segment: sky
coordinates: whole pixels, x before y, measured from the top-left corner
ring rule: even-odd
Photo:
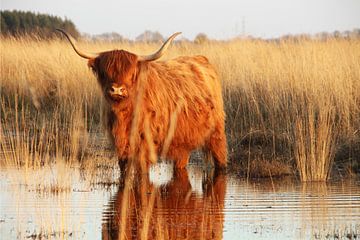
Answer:
[[[134,39],[146,30],[159,31],[162,35],[167,36],[174,32],[181,31],[185,38],[192,39],[199,33],[205,33],[208,37],[218,39],[227,39],[244,34],[256,37],[267,38],[277,37],[288,34],[300,34],[304,33],[313,34],[321,32],[328,32],[352,30],[360,27],[360,0],[151,0],[63,0],[59,1],[49,0],[0,0],[1,10],[17,10],[30,11],[38,13],[45,13],[72,20],[81,33],[98,34],[109,32],[116,32],[130,39]]]

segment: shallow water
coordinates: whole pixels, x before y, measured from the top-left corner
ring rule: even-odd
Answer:
[[[76,168],[63,174],[52,170],[46,172],[34,171],[27,173],[16,170],[0,170],[0,239],[118,239],[122,236],[135,239],[145,236],[152,239],[287,239],[360,239],[360,181],[351,180],[325,183],[303,184],[291,179],[272,180],[244,180],[228,174],[205,173],[200,166],[190,165],[187,171],[172,173],[170,165],[160,164],[151,170],[149,177],[143,176],[134,181],[131,189],[125,185],[113,184],[109,186],[89,183]],[[43,178],[48,180],[49,176],[57,176],[50,181],[49,186],[56,181],[56,177],[69,179],[63,184],[70,187],[65,191],[48,191],[42,190],[41,184],[47,185]]]

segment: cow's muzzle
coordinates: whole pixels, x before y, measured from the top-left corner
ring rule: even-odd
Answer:
[[[123,86],[119,87],[115,87],[113,86],[108,89],[108,93],[111,98],[115,100],[120,100],[124,98],[126,98],[128,97],[128,93],[127,89]]]

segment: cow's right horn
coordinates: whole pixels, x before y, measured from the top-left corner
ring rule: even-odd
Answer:
[[[64,34],[69,41],[76,53],[80,56],[86,59],[92,59],[96,57],[98,56],[95,54],[83,53],[85,52],[80,51],[77,47],[75,43],[75,40],[67,33],[63,30],[61,29],[55,29],[58,31]]]
[[[139,56],[138,60],[141,61],[153,61],[158,59],[163,55],[170,44],[174,38],[180,34],[181,34],[181,32],[177,32],[175,33],[169,37],[159,50],[153,54],[145,56]]]

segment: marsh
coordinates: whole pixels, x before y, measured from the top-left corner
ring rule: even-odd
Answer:
[[[273,179],[244,179],[232,174],[215,175],[203,168],[203,165],[191,162],[187,169],[174,174],[171,164],[162,163],[152,167],[149,174],[137,179],[129,186],[117,183],[104,185],[99,178],[115,177],[119,170],[114,166],[114,176],[107,176],[99,169],[97,175],[99,182],[90,186],[79,168],[69,169],[70,187],[68,191],[56,192],[44,189],[40,190],[33,183],[19,184],[25,173],[14,169],[0,170],[0,185],[1,191],[0,232],[3,239],[42,239],[46,238],[59,239],[201,239],[302,239],[345,238],[351,236],[353,240],[360,235],[359,217],[360,213],[360,182],[355,180],[328,182],[303,183],[293,178]],[[51,178],[52,174],[36,171],[27,173],[29,178],[42,174],[44,179]],[[65,166],[59,167],[52,170],[56,172]]]

